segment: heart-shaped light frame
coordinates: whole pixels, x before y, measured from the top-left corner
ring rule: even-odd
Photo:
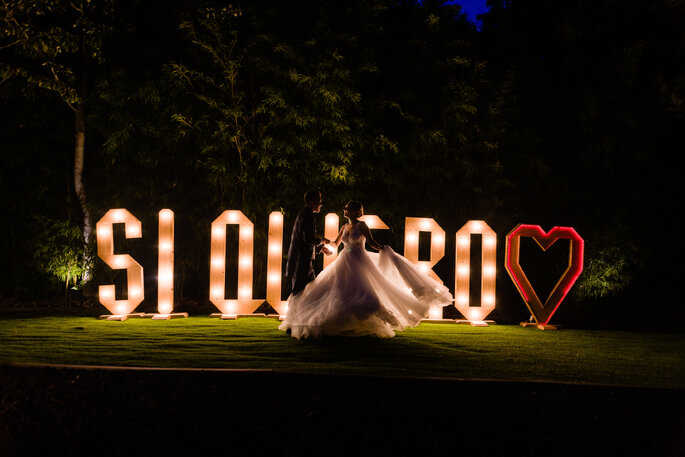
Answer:
[[[506,237],[505,267],[526,304],[537,323],[547,325],[554,314],[583,270],[584,241],[572,227],[555,227],[545,234],[540,226],[523,224],[518,224]],[[568,266],[546,300],[543,304],[534,290],[520,265],[519,258],[521,237],[532,237],[542,249],[546,250],[559,239],[570,239],[569,258]]]

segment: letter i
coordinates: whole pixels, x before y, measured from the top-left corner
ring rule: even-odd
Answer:
[[[159,212],[159,235],[158,258],[158,312],[161,314],[169,314],[173,311],[174,303],[173,293],[174,275],[174,212],[169,209],[164,209]]]

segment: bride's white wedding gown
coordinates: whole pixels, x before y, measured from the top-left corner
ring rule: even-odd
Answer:
[[[336,260],[325,269],[297,295],[291,295],[288,300],[288,312],[279,329],[290,332],[294,338],[315,338],[325,335],[346,335],[350,336],[375,335],[382,337],[393,337],[396,331],[415,326],[428,315],[429,308],[434,305],[445,306],[452,302],[452,296],[447,288],[424,273],[414,264],[396,253],[387,245],[379,254],[365,251],[365,238],[356,223],[351,229],[346,225],[342,237],[344,248]]]

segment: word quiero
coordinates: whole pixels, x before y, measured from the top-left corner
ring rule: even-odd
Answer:
[[[507,236],[505,267],[531,312],[539,323],[547,324],[582,271],[583,253],[583,241],[572,228],[556,227],[546,234],[539,226],[518,224]],[[254,225],[240,210],[226,210],[211,223],[210,275],[209,300],[224,314],[249,314],[254,312],[265,300],[253,298],[253,273]],[[455,306],[470,322],[482,321],[495,307],[496,255],[497,235],[483,220],[470,220],[456,234],[455,279]],[[141,222],[126,209],[110,209],[96,224],[98,256],[113,269],[127,269],[128,299],[115,299],[115,285],[100,285],[99,300],[113,315],[130,315],[144,299],[143,267],[128,254],[114,254],[113,223],[124,223],[126,238],[139,238],[143,235]],[[531,237],[545,250],[561,237],[571,240],[571,253],[568,268],[544,304],[535,293],[519,264],[519,249],[521,236]],[[443,283],[431,268],[445,255],[445,232],[433,218],[406,217],[405,222],[404,256],[427,274]],[[173,312],[174,253],[174,213],[169,208],[159,211],[158,280],[158,311],[162,316]],[[273,211],[269,216],[268,239],[266,301],[281,315],[287,314],[287,302],[281,298],[283,247],[283,214]],[[226,228],[228,224],[239,225],[238,248],[237,299],[225,299],[226,257]],[[471,307],[469,296],[471,234],[482,234],[481,304]],[[325,216],[325,238],[335,239],[339,230],[339,216],[331,212]],[[428,261],[419,261],[419,232],[430,232],[430,257]],[[361,218],[371,229],[389,229],[377,215],[366,215]],[[334,250],[332,255],[324,257],[324,269],[337,258],[338,251]],[[442,308],[436,307],[429,312],[431,318],[442,318]]]

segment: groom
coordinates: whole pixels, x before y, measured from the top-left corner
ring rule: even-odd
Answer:
[[[304,289],[306,285],[316,277],[313,267],[312,262],[314,254],[314,249],[330,242],[327,238],[319,238],[315,236],[314,213],[318,213],[321,210],[322,204],[320,191],[310,190],[304,194],[305,207],[298,215],[293,226],[286,268],[286,275],[291,278],[292,282],[291,294],[295,295]]]

